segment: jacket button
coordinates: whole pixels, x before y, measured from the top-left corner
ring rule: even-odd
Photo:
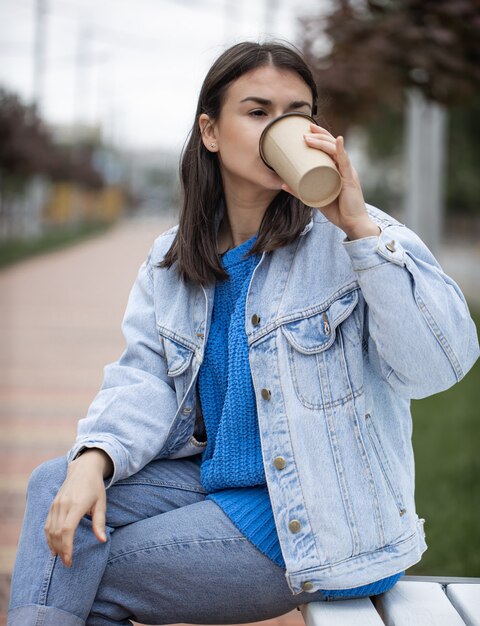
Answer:
[[[256,326],[260,324],[260,319],[262,318],[256,314],[254,314],[251,319],[253,326]]]
[[[279,470],[281,470],[285,468],[286,466],[286,460],[281,456],[277,456],[276,458],[275,456],[273,463],[275,467]]]
[[[313,588],[313,583],[309,581],[306,581],[302,583],[302,590],[305,591],[311,591]]]
[[[261,390],[261,392],[262,398],[266,400],[270,400],[271,396],[271,391],[265,388]]]
[[[395,241],[393,240],[385,244],[386,249],[393,253],[396,251]]]
[[[301,522],[300,524],[299,520],[291,520],[289,524],[289,529],[292,533],[296,533],[300,531],[301,527]]]

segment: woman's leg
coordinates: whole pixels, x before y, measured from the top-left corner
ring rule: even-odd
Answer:
[[[33,473],[29,482],[26,511],[13,574],[8,626],[82,626],[91,608],[106,566],[115,529],[154,516],[204,500],[205,494],[200,482],[200,468],[196,457],[183,459],[154,461],[135,475],[110,487],[107,491],[107,543],[101,544],[93,534],[89,517],[83,517],[75,533],[72,568],[66,568],[58,557],[52,557],[45,538],[44,525],[51,504],[66,476],[67,460],[63,457],[42,464]]]
[[[177,623],[210,624],[244,623],[268,619],[286,613],[300,604],[323,599],[322,592],[293,594],[287,584],[283,569],[274,563],[245,538],[217,504],[209,500],[203,500],[130,525],[117,530],[111,537],[111,547],[107,565],[90,615],[87,620],[87,626],[128,626],[131,619],[147,624],[172,624]]]

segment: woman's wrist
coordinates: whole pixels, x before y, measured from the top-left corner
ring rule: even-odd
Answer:
[[[347,229],[343,229],[347,236],[348,240],[352,241],[358,239],[373,236],[379,236],[381,232],[380,227],[376,224],[369,218],[368,218]]]
[[[102,473],[104,479],[112,475],[114,470],[113,463],[110,457],[106,452],[99,448],[85,448],[79,452],[73,461],[80,461],[87,462],[90,464],[97,464]]]

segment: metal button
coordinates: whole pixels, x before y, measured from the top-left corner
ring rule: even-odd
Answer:
[[[290,521],[289,525],[289,529],[292,533],[296,533],[300,531],[301,527],[301,524],[299,520],[293,519],[295,520]]]
[[[260,319],[262,318],[256,314],[254,314],[251,319],[252,324],[255,326],[256,326],[260,324]]]
[[[386,249],[393,253],[396,251],[396,242],[393,240],[385,244]]]
[[[261,392],[262,398],[266,400],[270,400],[271,396],[271,391],[265,388],[261,390]]]
[[[284,469],[286,466],[286,460],[282,456],[278,456],[274,458],[273,463],[276,468],[280,470]]]
[[[305,591],[311,591],[313,588],[313,583],[309,581],[306,581],[302,583],[302,590]]]
[[[182,411],[183,413],[187,414],[191,412],[192,411],[192,407],[184,407]]]

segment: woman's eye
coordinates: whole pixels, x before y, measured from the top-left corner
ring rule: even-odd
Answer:
[[[254,110],[250,112],[249,115],[256,117],[260,117],[267,114],[266,113],[266,112],[262,110]]]

